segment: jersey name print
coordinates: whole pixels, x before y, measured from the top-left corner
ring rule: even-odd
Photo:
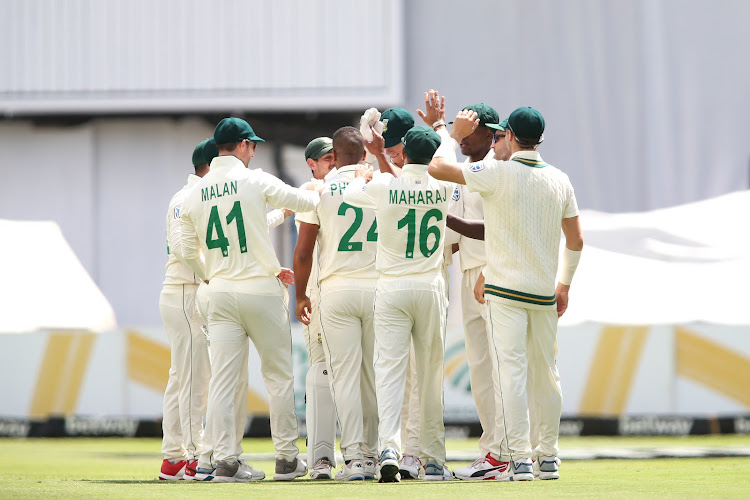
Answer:
[[[389,192],[389,204],[439,204],[445,202],[447,199],[447,188],[443,187],[442,189],[430,190],[425,191],[421,190],[417,191],[411,190],[405,190],[391,189]]]
[[[237,181],[232,181],[223,183],[223,187],[220,187],[219,184],[215,184],[208,187],[201,188],[201,201],[208,201],[215,198],[236,194],[238,189]]]

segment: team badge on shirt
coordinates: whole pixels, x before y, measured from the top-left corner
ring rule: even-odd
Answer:
[[[483,163],[479,162],[479,163],[470,164],[468,169],[472,172],[478,172],[482,170],[485,168]]]
[[[173,218],[176,219],[180,218],[181,205],[176,207],[175,206],[173,213]]]
[[[458,186],[459,185],[455,186],[454,191],[452,196],[452,200],[455,201],[459,201],[460,197],[460,190]]]

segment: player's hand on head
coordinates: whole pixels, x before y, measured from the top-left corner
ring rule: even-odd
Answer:
[[[481,304],[485,303],[484,293],[485,283],[485,278],[483,274],[484,273],[480,273],[476,283],[475,282],[474,291],[473,289],[475,300]]]
[[[454,120],[450,135],[458,141],[471,134],[479,126],[479,120],[476,112],[469,110],[460,110]]]
[[[557,309],[558,317],[560,317],[564,314],[567,309],[568,305],[568,294],[570,286],[568,285],[563,285],[562,283],[558,283],[555,294],[556,298],[556,305]]]
[[[289,286],[294,285],[294,272],[290,269],[286,268],[282,268],[277,278],[285,284]]]
[[[424,93],[425,111],[418,109],[416,111],[418,115],[428,126],[433,127],[436,122],[441,121],[445,121],[445,97],[439,95],[439,92],[431,88],[429,91]]]
[[[311,303],[310,298],[306,296],[302,298],[297,298],[297,301],[295,309],[295,313],[298,320],[305,325],[309,325],[311,318]]]

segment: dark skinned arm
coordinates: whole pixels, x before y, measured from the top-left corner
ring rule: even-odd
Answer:
[[[447,214],[446,225],[451,229],[462,235],[473,239],[484,240],[484,220],[469,220],[449,214]]]
[[[300,322],[307,325],[310,321],[311,305],[310,299],[306,296],[306,291],[311,271],[313,258],[313,253],[319,229],[318,225],[300,222],[299,233],[293,256],[293,264],[295,279],[295,284],[296,302],[295,313]]]

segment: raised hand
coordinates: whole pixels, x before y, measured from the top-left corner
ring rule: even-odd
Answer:
[[[429,91],[424,93],[425,106],[426,112],[419,109],[416,110],[417,113],[427,125],[434,128],[434,123],[441,121],[445,122],[445,97],[440,96],[438,91],[431,89]]]
[[[454,120],[450,135],[458,142],[459,142],[465,137],[471,134],[478,127],[479,121],[477,113],[469,110],[463,110],[458,112]]]

